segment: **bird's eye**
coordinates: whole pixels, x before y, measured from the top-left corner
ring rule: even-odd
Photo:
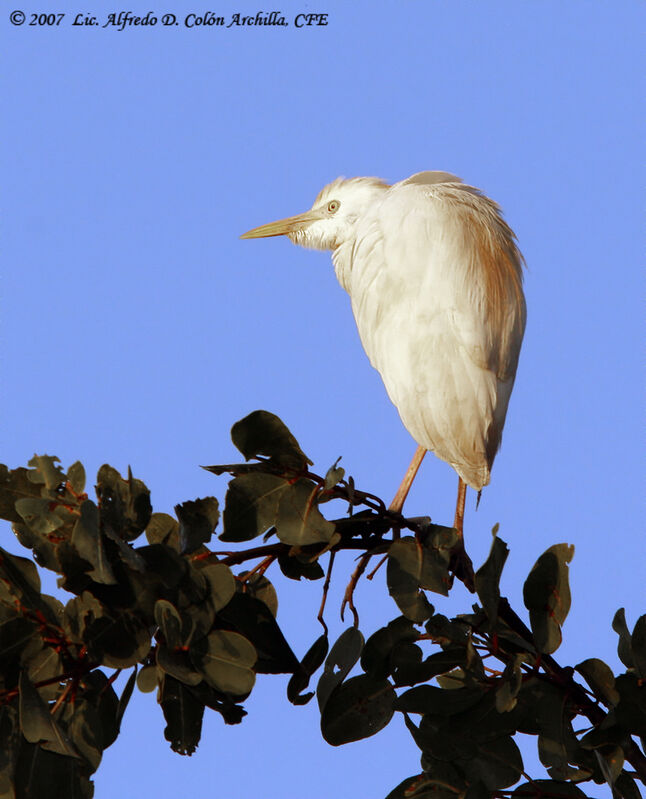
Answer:
[[[337,211],[340,205],[339,201],[335,200],[331,200],[328,204],[327,208],[330,213],[333,213]]]

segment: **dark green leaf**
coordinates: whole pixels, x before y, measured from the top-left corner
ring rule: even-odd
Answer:
[[[596,658],[591,658],[585,660],[578,664],[575,668],[584,678],[589,685],[596,696],[602,699],[606,704],[615,705],[618,703],[620,697],[615,688],[615,679],[610,667],[601,660]]]
[[[423,546],[412,537],[408,536],[395,540],[388,550],[387,581],[389,592],[404,616],[415,623],[422,623],[432,615],[434,610],[419,587],[422,581],[423,561]]]
[[[483,689],[477,688],[461,688],[450,690],[428,685],[421,685],[410,689],[399,696],[395,704],[395,709],[407,713],[432,714],[442,716],[450,716],[460,713],[476,704],[483,696]]]
[[[85,500],[80,507],[80,516],[73,529],[72,533],[71,542],[80,557],[89,563],[93,568],[88,574],[95,582],[112,585],[117,583],[106,553],[99,527],[99,512],[95,503],[90,500]]]
[[[511,710],[516,706],[517,702],[516,698],[522,685],[523,673],[521,667],[525,656],[521,653],[513,657],[508,663],[501,678],[499,686],[496,689],[496,708],[499,713],[507,712]]]
[[[28,497],[26,498],[18,499],[15,504],[15,508],[25,523],[33,533],[42,536],[48,536],[64,525],[64,519],[52,510],[52,503],[51,499]]]
[[[587,799],[587,796],[575,784],[545,779],[537,779],[530,783],[526,782],[516,788],[511,795],[511,799],[540,799],[540,797],[550,797],[550,799]]]
[[[60,624],[61,617],[57,609],[61,606],[54,598],[40,593],[40,579],[36,568],[32,561],[13,555],[0,547],[0,596],[6,591],[8,595],[9,604],[13,605],[15,601],[29,610],[39,611],[49,623],[56,625]]]
[[[40,799],[44,796],[48,799],[90,799],[93,795],[93,785],[83,772],[85,767],[80,760],[74,757],[65,757],[45,749],[38,745],[23,742],[18,755],[15,771],[15,781],[13,787],[17,799]]]
[[[61,655],[53,648],[46,646],[38,651],[34,656],[26,657],[24,651],[22,657],[22,665],[27,671],[30,681],[34,684],[51,680],[64,672]],[[60,686],[56,681],[51,684],[40,688],[39,693],[45,702],[56,699],[60,691]]]
[[[187,561],[179,555],[175,548],[169,545],[159,543],[137,548],[137,553],[146,565],[145,575],[147,579],[154,575],[154,586],[160,585],[168,589],[174,589],[186,578],[189,568]]]
[[[64,709],[62,722],[66,721],[66,731],[76,749],[89,766],[90,773],[95,771],[100,764],[102,757],[102,750],[97,739],[101,733],[98,715],[93,705],[84,698],[75,700],[73,711],[68,707]]]
[[[13,705],[3,704],[0,708],[0,740],[2,744],[0,748],[0,796],[11,799],[15,783],[14,776],[14,771],[18,749],[22,739],[19,728],[18,712],[14,701]]]
[[[308,580],[318,580],[324,576],[323,570],[317,559],[313,561],[301,555],[288,555],[279,556],[278,563],[283,574],[287,577],[294,580],[299,580],[303,577]]]
[[[19,682],[19,692],[20,728],[27,742],[41,744],[45,749],[63,755],[74,757],[78,756],[72,744],[51,715],[47,706],[38,693],[26,674],[21,672]]]
[[[443,646],[453,643],[457,646],[466,647],[468,626],[457,619],[451,621],[441,614],[434,614],[425,624],[426,631],[433,641]]]
[[[180,585],[176,601],[176,605],[184,621],[190,621],[193,627],[190,640],[205,636],[213,627],[216,615],[213,603],[211,599],[210,582],[204,575],[202,569],[198,569],[194,566],[190,566],[186,577]]]
[[[617,722],[623,730],[646,739],[646,684],[635,674],[626,673],[616,677],[615,686],[620,695],[620,700],[615,710],[615,715]]]
[[[425,773],[405,779],[389,793],[386,799],[456,799],[456,791],[451,788],[444,789],[438,786],[436,781]]]
[[[589,767],[583,768],[568,765],[566,766],[560,765],[547,768],[547,773],[552,779],[565,781],[570,780],[577,782],[587,780],[591,778],[595,775],[595,769]]]
[[[269,609],[275,618],[278,611],[278,599],[276,591],[272,583],[263,575],[254,574],[244,582],[244,588],[239,584],[238,590],[242,591],[262,601]],[[239,576],[241,579],[245,579],[247,572],[243,571]]]
[[[234,595],[236,589],[235,579],[229,567],[221,563],[207,564],[201,569],[201,573],[205,575],[209,583],[211,591],[210,596],[216,612],[217,612],[226,606]]]
[[[142,573],[146,573],[146,563],[143,558],[139,555],[138,551],[133,548],[131,544],[122,539],[119,533],[115,531],[110,527],[104,527],[103,532],[106,537],[115,543],[120,560],[131,569]]]
[[[84,741],[78,745],[83,756],[88,757],[86,744],[95,749],[99,754],[116,740],[119,732],[119,699],[105,674],[99,670],[95,670],[83,677],[80,683],[80,703],[78,694],[75,701],[66,704],[64,716],[76,746],[77,740]],[[81,730],[81,735],[77,737],[76,732]]]
[[[129,468],[127,480],[122,478],[118,471],[105,463],[98,471],[96,489],[99,502],[102,529],[106,532],[110,531],[122,541],[132,541],[142,533],[150,521],[151,513],[150,492],[142,481],[133,478]]]
[[[619,635],[618,648],[618,655],[623,664],[628,668],[634,668],[634,662],[632,648],[631,636],[626,623],[625,616],[625,612],[624,608],[620,608],[616,613],[613,619],[612,626],[613,630]]]
[[[15,502],[19,499],[27,497],[41,497],[41,488],[29,479],[29,471],[23,467],[10,471],[4,464],[0,464],[0,517],[12,523],[21,522],[22,518],[15,509]]]
[[[209,684],[223,693],[235,696],[245,696],[249,694],[255,682],[255,674],[253,667],[257,659],[256,650],[249,640],[238,633],[220,630],[210,632],[206,640],[206,648],[191,650],[191,657]]]
[[[522,720],[518,724],[522,732],[538,733],[538,751],[541,762],[548,768],[566,769],[569,763],[581,763],[587,759],[574,734],[571,720],[574,714],[568,702],[566,688],[541,680],[530,679],[523,683],[518,695],[518,702]],[[513,717],[514,711],[500,715]]]
[[[411,642],[402,641],[395,646],[391,653],[391,661],[393,681],[396,686],[407,685],[411,685],[425,681],[425,670],[423,664],[423,653],[421,647],[415,643]]]
[[[478,781],[470,784],[465,794],[464,799],[490,799],[491,793],[487,787],[482,782]]]
[[[30,651],[34,645],[40,650],[41,642],[39,630],[35,623],[21,616],[12,615],[0,622],[0,666],[4,673],[9,673],[9,665],[15,665],[24,654],[25,650]]]
[[[538,653],[532,643],[531,643],[513,630],[499,617],[495,626],[495,633],[498,639],[498,645],[500,650],[510,654],[525,653],[532,656],[533,661]],[[531,638],[529,631],[527,637]]]
[[[640,617],[635,624],[631,638],[631,646],[633,661],[636,669],[641,678],[646,678],[646,614]]]
[[[67,480],[76,494],[81,494],[85,491],[86,476],[85,469],[80,461],[76,461],[67,469]]]
[[[571,600],[568,578],[568,564],[573,557],[574,549],[572,545],[558,544],[549,548],[539,558],[533,567],[524,585],[523,591],[524,603],[529,611],[531,628],[538,651],[548,654],[554,652],[561,643],[561,627],[569,611]]]
[[[512,737],[507,736],[492,740],[479,743],[477,756],[461,764],[470,783],[480,781],[487,788],[492,791],[503,789],[515,784],[521,776],[523,768],[523,761],[519,750]]]
[[[416,744],[422,751],[425,759],[431,758],[455,763],[461,757],[475,756],[477,749],[475,742],[467,735],[453,731],[452,726],[446,726],[445,719],[430,714],[423,716],[419,728],[412,722],[408,715],[404,714],[405,723]]]
[[[202,670],[195,664],[195,660],[183,649],[172,649],[163,644],[159,644],[156,650],[156,663],[159,671],[171,676],[187,686],[194,686],[200,683],[203,678]],[[201,653],[206,647],[205,639],[201,639],[192,649],[191,654],[199,650]]]
[[[81,637],[88,649],[90,657],[108,667],[115,668],[128,668],[143,660],[149,652],[151,633],[147,626],[135,616],[131,614],[116,612],[114,616],[107,608],[86,590],[82,595],[71,600],[66,604],[65,613],[66,622],[75,637]]]
[[[619,745],[595,749],[595,754],[599,766],[605,780],[612,787],[620,773],[622,772],[624,763],[624,756],[622,748]]]
[[[214,497],[206,497],[176,505],[174,509],[179,521],[179,534],[180,554],[187,554],[193,552],[204,544],[208,544],[215,530],[219,517],[218,500]]]
[[[149,693],[156,689],[158,685],[160,676],[161,676],[157,666],[154,663],[143,667],[137,674],[137,688],[143,693]]]
[[[192,628],[187,625],[183,625],[183,620],[176,608],[167,600],[161,599],[156,602],[154,609],[155,622],[159,627],[164,637],[166,643],[171,649],[178,648],[187,642],[184,633],[192,633]]]
[[[388,681],[363,674],[352,678],[333,689],[324,706],[321,718],[321,728],[324,739],[330,744],[336,746],[369,737],[377,733],[388,724],[393,714],[396,695],[392,686]]]
[[[418,635],[412,622],[404,616],[400,616],[392,621],[385,627],[379,629],[367,640],[361,656],[361,665],[364,671],[375,677],[384,678],[390,676],[393,670],[392,655],[394,648],[401,642],[410,642],[416,640]]]
[[[344,631],[334,644],[327,657],[325,664],[324,671],[319,680],[317,688],[317,700],[321,713],[333,689],[341,683],[359,659],[364,645],[364,637],[357,627],[350,627]]]
[[[503,568],[509,552],[506,542],[494,535],[490,552],[486,561],[475,574],[475,588],[491,624],[495,624],[497,619],[500,596],[499,584]]]
[[[445,674],[460,666],[467,666],[467,653],[466,648],[450,647],[435,653],[416,663],[409,661],[404,667],[398,654],[399,646],[394,651],[393,663],[396,667],[394,673],[394,681],[396,686],[411,685],[427,681],[436,676]]]
[[[230,482],[226,495],[223,519],[224,532],[219,536],[221,540],[238,542],[250,540],[262,534],[276,523],[279,501],[281,496],[289,486],[288,481],[275,475],[262,473],[252,473],[238,476]]]
[[[28,473],[28,479],[32,482],[38,484],[43,484],[48,491],[52,491],[64,482],[65,478],[62,468],[58,464],[61,460],[55,456],[41,455],[35,455],[29,460],[28,465],[33,468]]]
[[[196,699],[191,690],[170,676],[165,676],[161,685],[159,699],[167,725],[164,731],[165,738],[170,742],[172,750],[183,755],[192,755],[200,741],[204,705]]]
[[[317,639],[307,652],[300,663],[300,668],[291,676],[287,689],[287,696],[289,701],[296,705],[302,705],[307,703],[314,696],[314,692],[302,693],[309,684],[309,680],[322,664],[328,652],[329,645],[327,634],[324,633]]]
[[[151,545],[160,544],[164,544],[173,549],[179,551],[179,525],[176,519],[165,513],[153,513],[146,528],[146,535],[147,539]]]
[[[642,799],[642,796],[634,780],[631,776],[624,772],[618,776],[615,782],[615,787],[623,799]]]
[[[262,410],[256,410],[232,426],[231,435],[234,444],[247,460],[259,456],[267,456],[278,465],[301,470],[306,468],[311,462],[302,451],[298,443],[287,427],[275,414]]]
[[[316,484],[306,479],[300,479],[287,487],[280,495],[276,520],[277,535],[282,542],[294,546],[303,546],[316,543],[330,541],[335,531],[335,525],[323,517],[318,508],[317,502],[318,488]]]
[[[41,583],[37,568],[31,560],[14,555],[8,552],[0,547],[0,575],[4,584],[3,588],[7,587],[10,594],[28,607],[34,607],[36,602],[40,599]]]
[[[423,540],[423,552],[422,567],[420,577],[420,588],[431,590],[444,596],[448,595],[448,591],[451,584],[451,579],[449,575],[449,567],[453,549],[459,540],[455,528],[427,523]]]
[[[466,686],[466,673],[460,666],[442,674],[436,677],[437,682],[440,687],[447,690],[456,690]]]
[[[460,795],[463,795],[467,786],[464,777],[459,769],[454,765],[448,762],[439,760],[431,757],[426,753],[422,753],[421,764],[429,781],[440,789],[445,788],[450,788]],[[488,792],[483,799],[490,799]]]
[[[34,561],[42,567],[56,572],[60,572],[61,566],[57,556],[60,545],[57,534],[50,539],[48,535],[44,535],[34,530],[27,523],[13,523],[12,529],[19,543],[26,548],[33,550]],[[61,533],[66,532],[62,528]],[[66,538],[62,534],[61,539]]]
[[[204,679],[199,685],[189,687],[190,693],[203,705],[221,714],[225,724],[230,725],[239,724],[247,713],[241,705],[235,703],[233,699],[211,687]]]
[[[343,468],[338,466],[340,458],[326,471],[324,486],[325,490],[329,491],[333,488],[344,478],[345,472]]]
[[[258,658],[255,668],[256,673],[292,673],[299,667],[299,662],[284,636],[270,610],[264,602],[248,594],[236,593],[224,609],[219,612],[218,618],[231,625],[254,645]]]
[[[593,728],[583,736],[580,743],[583,748],[589,750],[593,750],[618,744],[626,741],[626,731],[616,724],[611,724],[608,719],[605,722]],[[556,776],[552,774],[549,776]]]

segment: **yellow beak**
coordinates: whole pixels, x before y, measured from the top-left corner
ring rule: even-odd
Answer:
[[[323,213],[319,210],[312,209],[304,213],[266,224],[250,230],[240,236],[241,239],[251,239],[284,235],[294,232],[303,228],[314,222],[323,218]]]

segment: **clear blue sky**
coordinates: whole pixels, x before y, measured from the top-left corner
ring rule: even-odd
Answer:
[[[376,175],[393,182],[426,168],[453,171],[501,202],[527,260],[528,327],[500,454],[477,514],[469,498],[465,530],[476,564],[485,557],[495,521],[511,549],[502,587],[519,606],[523,580],[538,555],[553,542],[574,543],[573,606],[558,659],[571,664],[595,655],[617,666],[613,613],[624,605],[631,626],[644,609],[643,476],[643,371],[644,4],[636,0],[367,2],[282,3],[290,27],[138,28],[71,27],[72,16],[87,7],[62,0],[50,5],[14,2],[12,9],[67,12],[60,27],[12,26],[2,11],[3,178],[1,452],[4,463],[20,466],[35,452],[59,455],[65,465],[81,458],[91,477],[104,461],[146,480],[156,509],[168,511],[178,501],[214,493],[222,499],[226,484],[197,467],[235,459],[229,426],[254,408],[267,408],[284,418],[320,471],[339,457],[360,486],[390,499],[415,448],[360,347],[347,297],[338,285],[327,254],[299,250],[285,240],[239,241],[241,231],[307,208],[322,186],[337,176]],[[418,752],[399,719],[374,739],[334,750],[320,739],[316,707],[292,708],[285,700],[285,677],[260,677],[242,726],[224,728],[219,716],[207,718],[200,750],[189,760],[169,752],[154,695],[135,695],[118,742],[108,751],[96,776],[96,799],[149,792],[159,797],[380,797],[419,768]],[[277,578],[282,622],[299,655],[315,640],[320,583],[300,589]],[[448,465],[429,457],[411,496],[407,511],[451,523],[456,479]],[[366,635],[396,614],[380,576],[356,592]],[[180,0],[157,7],[135,2],[123,10],[185,13],[203,9]],[[294,16],[300,12],[328,12],[328,26],[296,30]],[[217,14],[256,14],[258,7],[219,3]],[[467,610],[470,602],[465,595],[437,605],[449,613]],[[1,527],[1,545],[19,551],[8,526]],[[93,11],[102,25],[112,7],[96,1]],[[340,584],[328,607],[331,622],[338,606]]]

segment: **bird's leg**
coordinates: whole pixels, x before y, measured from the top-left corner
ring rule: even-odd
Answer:
[[[463,533],[466,492],[466,483],[459,476],[458,489],[454,526],[458,535],[458,540],[453,548],[450,567],[453,574],[461,580],[471,593],[475,593],[474,581],[475,581],[472,561],[466,552],[464,546],[464,537]]]
[[[465,509],[466,493],[466,483],[459,476],[458,487],[458,491],[454,523],[454,527],[457,531],[459,536],[463,538],[464,513]]]
[[[418,446],[401,484],[387,510],[397,513],[401,513],[405,501],[427,450],[421,446]],[[354,591],[359,580],[373,555],[367,552],[361,558],[347,586],[341,608],[341,619],[347,605],[353,614],[355,626],[358,626],[358,615],[353,600]],[[393,533],[393,540],[399,538],[400,532],[397,528]]]
[[[424,447],[418,446],[416,451],[404,477],[401,484],[388,508],[391,512],[401,513],[405,501],[425,455],[427,451]]]

